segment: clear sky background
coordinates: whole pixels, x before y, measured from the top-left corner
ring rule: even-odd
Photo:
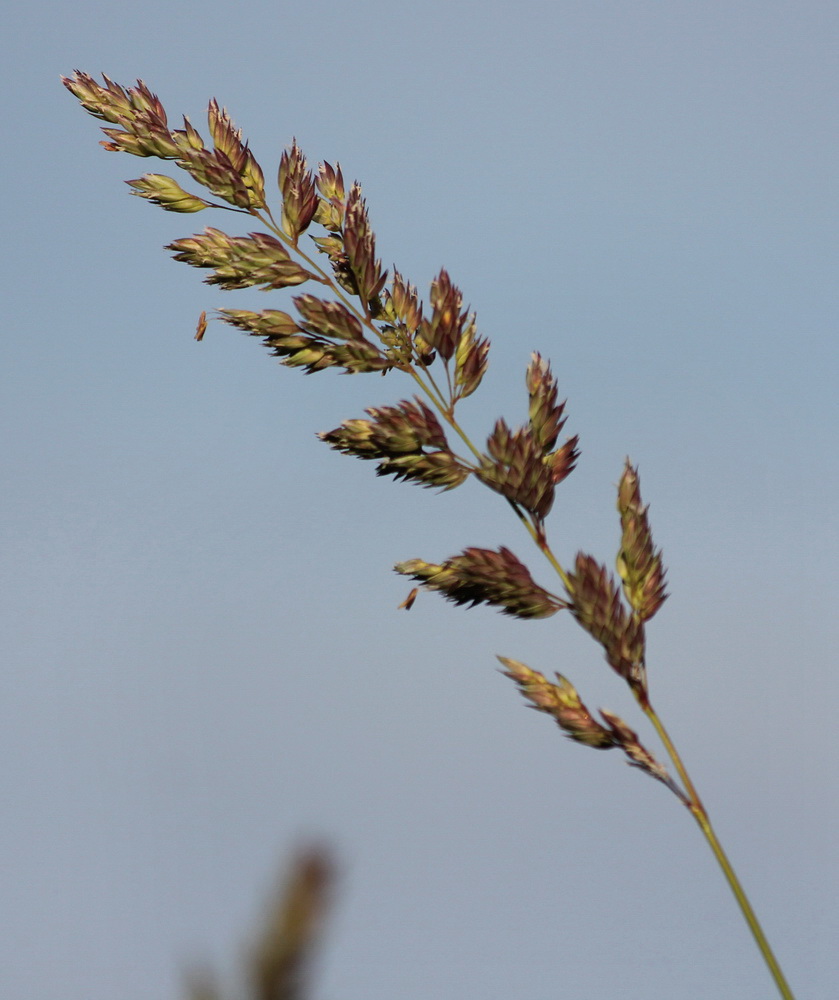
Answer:
[[[374,477],[372,466],[330,452],[313,433],[412,392],[408,380],[302,374],[279,367],[255,342],[214,324],[201,345],[191,339],[201,309],[282,306],[286,293],[218,293],[160,248],[209,224],[237,232],[236,215],[173,216],[130,196],[123,182],[160,164],[101,151],[97,124],[58,83],[76,67],[128,84],[143,76],[175,119],[187,112],[198,127],[213,95],[245,130],[269,180],[293,134],[313,161],[336,160],[365,186],[381,254],[426,291],[439,266],[447,266],[493,343],[490,374],[463,414],[478,439],[501,413],[515,423],[525,417],[524,369],[534,348],[551,358],[584,454],[555,505],[550,536],[564,561],[582,547],[611,563],[618,535],[613,492],[626,453],[638,464],[657,542],[665,549],[672,597],[649,628],[652,697],[682,750],[800,1000],[834,997],[839,920],[837,528],[837,6],[827,2],[463,2],[243,2],[31,3],[5,14],[3,181],[5,236],[2,357],[2,697],[0,707],[1,996],[74,1000],[175,1000],[187,969],[206,959],[231,982],[285,857],[309,836],[334,844],[343,874],[317,983],[319,996],[350,1000],[766,1000],[774,989],[699,831],[673,797],[617,758],[570,744],[496,672],[495,652],[569,675],[586,699],[637,720],[626,690],[568,616],[526,624],[424,595],[409,614],[395,609],[410,588],[390,568],[400,558],[444,559],[466,545],[508,545],[539,566],[504,502],[475,484],[442,496]]]

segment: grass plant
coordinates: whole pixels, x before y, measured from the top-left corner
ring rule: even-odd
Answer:
[[[454,490],[471,477],[500,496],[555,579],[552,590],[537,583],[528,566],[508,548],[469,548],[436,562],[414,557],[394,567],[415,585],[403,606],[409,608],[421,587],[460,605],[486,604],[522,620],[569,613],[601,648],[607,664],[627,684],[639,711],[652,723],[665,755],[651,753],[628,723],[610,711],[590,711],[570,679],[558,673],[552,679],[516,660],[499,657],[503,670],[531,706],[552,717],[568,739],[597,750],[617,749],[633,767],[661,783],[695,819],[736,899],[781,998],[794,997],[682,759],[651,700],[646,669],[646,628],[666,600],[664,563],[653,538],[636,467],[627,459],[618,482],[616,502],[622,532],[614,573],[590,554],[580,551],[572,565],[563,565],[552,550],[546,525],[557,490],[579,458],[577,436],[562,437],[567,417],[549,361],[534,353],[524,375],[529,421],[516,429],[499,417],[483,443],[472,440],[459,421],[458,405],[481,387],[491,348],[446,269],[432,281],[427,304],[420,301],[416,286],[398,272],[383,269],[360,184],[346,184],[340,166],[324,162],[313,172],[295,140],[282,155],[278,171],[279,205],[270,208],[262,169],[225,110],[213,99],[208,109],[209,146],[186,117],[182,128],[172,129],[162,103],[142,81],[125,89],[104,76],[103,85],[79,70],[63,83],[91,115],[106,122],[104,149],[169,161],[203,191],[200,195],[186,190],[171,176],[150,172],[127,182],[132,193],[168,211],[187,214],[216,209],[245,216],[253,230],[235,236],[213,226],[168,244],[174,259],[209,272],[204,281],[223,289],[283,289],[307,285],[309,290],[290,298],[293,311],[220,309],[215,318],[261,340],[284,365],[311,374],[333,369],[349,373],[401,374],[412,382],[413,397],[374,407],[319,436],[331,449],[376,463],[376,474],[439,490]],[[254,983],[254,997],[264,1000],[296,996],[274,966]],[[321,862],[311,858],[298,867],[298,880],[316,895]],[[294,921],[289,918],[272,940],[292,942]],[[202,312],[195,336],[201,341],[209,322]]]

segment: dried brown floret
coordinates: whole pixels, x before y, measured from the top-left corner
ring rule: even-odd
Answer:
[[[199,318],[194,337],[195,341],[202,341],[207,329],[207,318],[206,311],[202,311]]]

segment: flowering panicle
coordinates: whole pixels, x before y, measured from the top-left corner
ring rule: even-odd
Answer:
[[[550,559],[544,523],[554,503],[556,487],[570,474],[579,456],[577,435],[559,441],[567,418],[550,363],[534,352],[525,374],[528,403],[528,423],[516,429],[498,418],[481,454],[455,420],[455,405],[478,390],[487,371],[489,346],[446,268],[432,282],[425,310],[414,285],[395,269],[390,280],[376,253],[376,241],[359,183],[346,186],[340,166],[324,162],[313,172],[296,140],[282,153],[277,176],[282,205],[278,224],[267,209],[262,170],[225,109],[214,98],[207,109],[211,149],[185,116],[182,129],[171,129],[162,103],[141,80],[131,89],[78,72],[64,83],[90,113],[106,123],[104,148],[172,161],[209,192],[270,229],[233,237],[213,227],[168,244],[176,260],[211,272],[205,281],[222,289],[282,289],[313,280],[333,291],[333,298],[304,294],[292,298],[297,315],[277,310],[220,309],[220,320],[261,340],[284,365],[312,373],[334,368],[351,374],[401,370],[413,376],[428,397],[368,408],[364,418],[348,420],[318,437],[338,452],[375,462],[377,474],[447,491],[460,485],[471,475],[512,503]],[[661,554],[653,542],[635,468],[627,462],[617,491],[622,534],[617,564],[626,604],[614,579],[590,556],[579,553],[573,571],[559,569],[568,600],[555,596],[535,582],[528,568],[508,549],[469,548],[437,565],[416,558],[396,565],[397,572],[459,605],[487,604],[520,619],[548,617],[565,608],[603,648],[608,663],[629,684],[643,706],[647,705],[644,626],[666,598]],[[620,746],[635,765],[658,777],[657,764],[622,720],[605,712],[595,721],[565,678],[554,684],[515,661],[502,661],[533,705],[551,713],[571,739],[596,747]],[[150,173],[129,182],[132,193],[171,212],[190,213],[223,206],[189,192],[170,176]],[[297,247],[301,236],[315,224],[323,228],[310,238],[330,265],[323,271]],[[474,457],[467,462],[450,448],[442,420],[467,444]],[[438,382],[429,370],[440,358],[446,379]],[[202,312],[195,339],[204,337],[208,321]],[[403,606],[413,603],[417,588]]]
[[[506,499],[563,584],[567,600],[537,585],[526,565],[508,549],[468,548],[439,564],[413,559],[397,564],[394,570],[417,584],[399,607],[411,608],[419,589],[437,591],[456,605],[490,605],[517,619],[546,618],[564,609],[602,646],[607,662],[627,685],[656,730],[681,779],[678,785],[622,718],[603,709],[595,719],[569,680],[557,673],[555,683],[518,661],[500,657],[506,672],[533,707],[551,716],[572,741],[598,749],[619,748],[632,765],[667,786],[690,810],[713,849],[785,998],[792,999],[745,897],[723,853],[679,755],[649,701],[646,672],[645,626],[667,598],[661,551],[655,547],[635,467],[626,461],[616,497],[621,526],[616,579],[592,556],[579,552],[572,570],[563,567],[549,546],[545,521],[554,504],[556,488],[572,471],[579,457],[577,435],[559,442],[567,417],[550,364],[535,352],[525,373],[529,420],[517,429],[498,418],[481,453],[460,423],[456,405],[479,389],[487,371],[489,347],[446,268],[437,272],[425,309],[414,286],[395,269],[388,283],[359,183],[346,188],[341,168],[324,162],[313,173],[295,140],[282,154],[277,175],[282,204],[276,216],[267,205],[263,171],[225,109],[213,98],[207,111],[211,149],[185,116],[182,129],[171,129],[162,103],[142,81],[130,89],[77,72],[62,82],[90,114],[106,123],[104,149],[172,162],[224,205],[187,191],[171,176],[151,172],[128,182],[132,193],[167,211],[187,214],[217,207],[257,219],[258,231],[235,237],[213,227],[168,244],[176,260],[211,272],[205,281],[223,290],[289,288],[314,280],[328,297],[303,294],[291,299],[298,315],[276,310],[221,309],[220,320],[262,340],[282,364],[312,373],[334,368],[348,373],[399,372],[409,375],[424,396],[367,409],[365,418],[348,420],[318,437],[336,451],[376,463],[376,474],[448,491],[473,477]],[[266,960],[258,984],[265,997],[281,983],[274,954]],[[313,260],[299,242],[312,225],[322,227],[311,238],[320,256]],[[448,442],[449,430],[467,447],[468,461],[454,452]],[[202,341],[208,324],[202,311],[194,338]]]
[[[258,287],[264,290],[289,287],[311,280],[330,286],[338,299],[322,299],[308,293],[292,299],[298,316],[277,310],[221,309],[221,320],[260,339],[284,364],[311,373],[335,367],[349,373],[386,372],[396,367],[418,377],[439,357],[445,369],[448,395],[437,389],[430,399],[457,433],[469,442],[453,418],[456,403],[477,391],[487,371],[489,346],[446,269],[441,269],[431,284],[428,309],[424,311],[415,286],[395,270],[390,281],[379,260],[366,204],[357,182],[346,188],[341,168],[325,162],[313,173],[295,140],[282,154],[277,177],[283,204],[279,228],[258,213],[266,206],[262,171],[228,114],[214,98],[208,108],[208,125],[213,148],[209,149],[186,117],[183,130],[170,130],[164,106],[142,81],[125,90],[105,77],[103,86],[79,71],[64,83],[90,113],[108,123],[106,149],[172,160],[208,190],[241,211],[257,217],[273,231],[232,237],[215,228],[170,243],[175,259],[212,272],[205,281],[226,290]],[[421,398],[367,409],[366,418],[347,421],[318,437],[337,451],[377,463],[377,474],[445,490],[460,486],[471,474],[527,514],[544,543],[543,523],[553,505],[556,486],[571,472],[578,458],[576,435],[558,443],[567,417],[550,364],[534,353],[526,372],[528,423],[515,430],[499,418],[482,454],[470,445],[478,463],[467,463],[452,451],[436,412]],[[538,586],[525,565],[507,549],[470,548],[439,565],[414,559],[398,565],[397,570],[458,604],[490,604],[517,618],[546,617],[565,607],[603,647],[609,664],[645,698],[644,625],[664,600],[662,559],[653,545],[634,470],[628,463],[617,495],[623,532],[618,568],[631,613],[624,606],[614,582],[591,557],[579,555],[575,571],[564,575],[568,603]],[[214,207],[212,202],[185,191],[171,176],[150,173],[129,183],[135,194],[169,211],[188,213]],[[311,237],[331,266],[331,277],[294,259],[299,237],[314,223],[327,233]],[[203,313],[196,338],[204,337],[206,317]],[[357,298],[360,308],[353,307],[346,296]]]
[[[213,227],[168,244],[176,259],[211,272],[206,281],[225,290],[258,287],[265,290],[296,286],[311,279],[331,288],[338,298],[331,300],[308,294],[293,298],[297,316],[277,310],[221,309],[217,315],[225,322],[261,339],[283,364],[312,373],[333,367],[355,374],[400,368],[418,378],[439,356],[445,369],[448,397],[436,388],[430,400],[474,453],[478,464],[467,463],[452,451],[436,412],[420,398],[368,409],[366,418],[349,420],[319,437],[336,451],[377,462],[377,474],[445,490],[461,485],[471,474],[526,513],[545,544],[542,526],[553,504],[556,486],[572,471],[578,456],[576,435],[558,444],[567,417],[550,364],[534,353],[525,375],[528,398],[528,424],[515,430],[500,418],[488,438],[485,455],[475,450],[453,417],[456,403],[477,391],[487,370],[489,342],[478,335],[474,314],[464,307],[462,293],[443,268],[431,284],[428,310],[424,312],[416,287],[395,270],[389,284],[379,258],[365,200],[357,182],[346,188],[341,168],[325,162],[313,173],[295,140],[282,155],[277,175],[283,206],[279,228],[259,214],[266,204],[262,170],[228,114],[213,98],[207,111],[212,150],[185,117],[183,129],[170,130],[164,106],[142,81],[127,90],[105,77],[103,86],[81,71],[63,82],[90,113],[106,122],[106,149],[171,160],[212,193],[273,230],[233,237]],[[570,601],[563,601],[536,584],[526,566],[509,550],[468,549],[439,565],[411,559],[396,569],[458,604],[489,604],[519,618],[546,617],[565,607],[603,647],[609,664],[645,697],[643,622],[652,616],[665,598],[660,554],[653,545],[634,470],[627,462],[617,497],[623,532],[618,568],[632,613],[625,608],[614,582],[591,557],[578,555],[576,570],[563,576]],[[188,213],[218,206],[183,189],[172,177],[151,173],[129,183],[133,193],[169,211]],[[332,277],[294,258],[299,238],[315,222],[327,232],[312,239],[331,264]],[[207,315],[202,314],[196,338],[204,337]]]

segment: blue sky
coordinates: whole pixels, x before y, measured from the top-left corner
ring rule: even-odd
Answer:
[[[395,610],[408,588],[389,568],[400,558],[441,559],[467,545],[508,545],[537,565],[503,502],[472,485],[442,497],[389,481],[318,444],[313,433],[411,392],[407,382],[290,372],[233,331],[214,324],[200,346],[191,337],[202,308],[272,305],[263,294],[216,292],[160,248],[209,224],[234,231],[236,216],[173,216],[128,196],[124,183],[158,164],[102,152],[97,127],[58,82],[76,67],[127,84],[144,77],[174,118],[186,112],[198,126],[213,95],[243,128],[269,178],[292,135],[312,160],[336,160],[364,185],[382,256],[424,289],[445,265],[493,342],[490,374],[463,414],[477,438],[500,416],[524,417],[523,372],[532,349],[551,357],[583,455],[553,509],[550,538],[565,561],[581,547],[611,562],[617,538],[614,489],[626,454],[639,464],[656,540],[664,548],[672,596],[650,627],[651,696],[684,754],[798,997],[828,997],[835,989],[837,870],[835,568],[837,564],[837,25],[836,5],[812,2],[309,3],[48,4],[35,0],[5,17],[16,46],[4,62],[6,235],[0,412],[4,423],[0,625],[6,657],[0,713],[4,936],[0,994],[80,1000],[178,998],[186,969],[206,960],[231,980],[285,857],[309,836],[334,844],[343,875],[317,982],[319,996],[355,998],[766,1000],[773,988],[702,838],[675,798],[616,759],[569,744],[495,672],[495,652],[571,677],[587,701],[635,718],[623,687],[568,617],[527,624],[424,596],[409,614]]]

